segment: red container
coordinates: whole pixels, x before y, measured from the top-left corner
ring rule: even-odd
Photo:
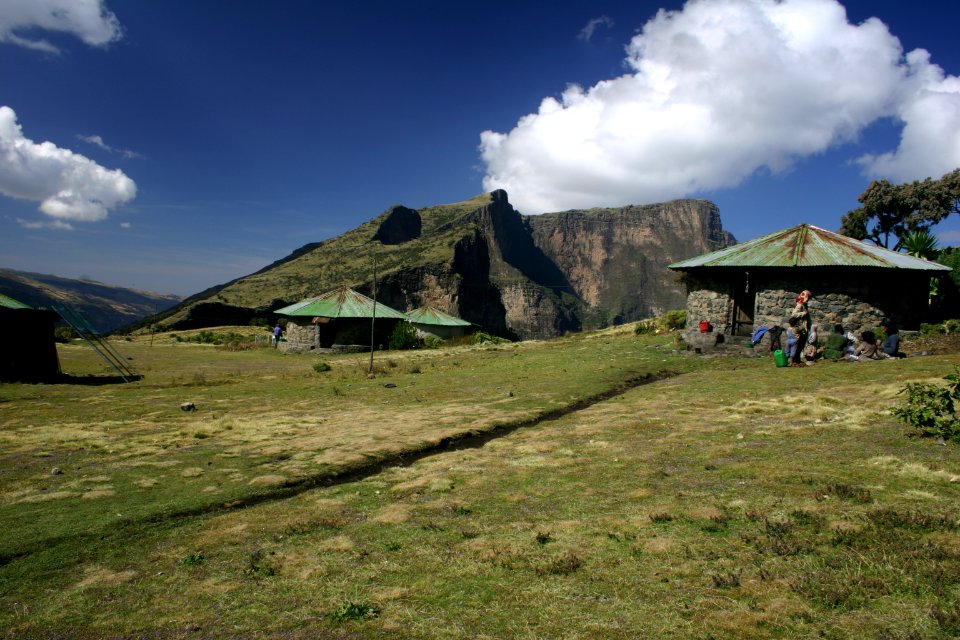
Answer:
[[[709,321],[699,321],[699,330],[702,334],[710,331],[712,327]]]

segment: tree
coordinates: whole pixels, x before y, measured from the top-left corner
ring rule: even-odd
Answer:
[[[936,260],[939,254],[937,237],[927,229],[917,229],[908,233],[901,238],[901,248],[908,254],[915,257],[930,260]]]
[[[960,169],[956,169],[937,180],[931,178],[902,184],[893,184],[886,180],[873,181],[857,199],[863,206],[848,212],[842,219],[841,233],[855,239],[869,240],[882,247],[897,250],[903,247],[904,238],[914,231],[929,231],[930,227],[944,219],[952,213],[960,213]]]

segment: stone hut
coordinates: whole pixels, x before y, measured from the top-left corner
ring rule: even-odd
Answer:
[[[858,332],[879,327],[883,319],[889,319],[902,328],[916,328],[926,317],[930,279],[949,271],[947,266],[892,251],[806,224],[797,226],[670,265],[670,269],[679,272],[687,287],[687,336],[697,334],[701,322],[709,323],[712,332],[720,336],[751,336],[755,327],[782,323],[794,308],[796,296],[805,288],[813,293],[809,306],[813,322],[820,326],[841,323],[845,329]]]
[[[448,314],[432,306],[424,306],[406,313],[409,320],[414,327],[420,340],[430,335],[444,340],[463,336],[473,324],[467,321]]]
[[[390,335],[398,322],[408,320],[404,314],[384,304],[378,302],[344,286],[316,297],[307,299],[274,311],[278,315],[287,318],[284,339],[278,346],[281,350],[289,352],[306,352],[320,348],[346,350],[350,347],[364,346],[369,349],[371,336],[371,323],[374,331],[374,346],[388,344]]]
[[[6,338],[6,343],[0,353],[0,381],[47,382],[55,380],[61,372],[56,348],[54,332],[55,323],[60,320],[60,315],[53,311],[32,308],[0,293],[0,331]]]

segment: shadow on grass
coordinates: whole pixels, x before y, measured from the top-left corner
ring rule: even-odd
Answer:
[[[48,384],[62,384],[92,386],[100,386],[116,384],[122,384],[141,380],[144,376],[140,375],[127,376],[126,378],[116,375],[94,375],[76,376],[68,374],[61,374],[56,378],[45,383]]]
[[[389,467],[409,466],[420,460],[441,453],[481,447],[492,440],[503,437],[523,428],[529,428],[564,417],[620,395],[632,389],[682,374],[672,371],[662,370],[655,373],[635,375],[608,390],[532,417],[516,421],[496,424],[483,431],[471,430],[411,449],[289,481],[277,487],[238,497],[225,503],[217,501],[126,520],[115,521],[111,526],[113,535],[128,535],[145,524],[156,524],[172,522],[192,517],[228,512],[295,496],[313,489],[358,481],[380,473]],[[69,540],[85,541],[103,540],[100,532],[85,532],[29,542],[18,549],[0,554],[0,567],[43,549],[62,544]],[[76,380],[103,380],[107,377],[91,377]],[[118,375],[115,380],[123,381]]]

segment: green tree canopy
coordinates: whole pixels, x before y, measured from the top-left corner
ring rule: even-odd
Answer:
[[[931,178],[902,184],[893,184],[886,180],[873,181],[857,199],[863,206],[848,212],[842,219],[841,233],[855,239],[869,240],[880,246],[895,250],[902,249],[904,237],[915,231],[929,231],[930,227],[955,212],[960,213],[960,169],[956,169],[937,180]],[[895,239],[894,246],[889,245]]]

